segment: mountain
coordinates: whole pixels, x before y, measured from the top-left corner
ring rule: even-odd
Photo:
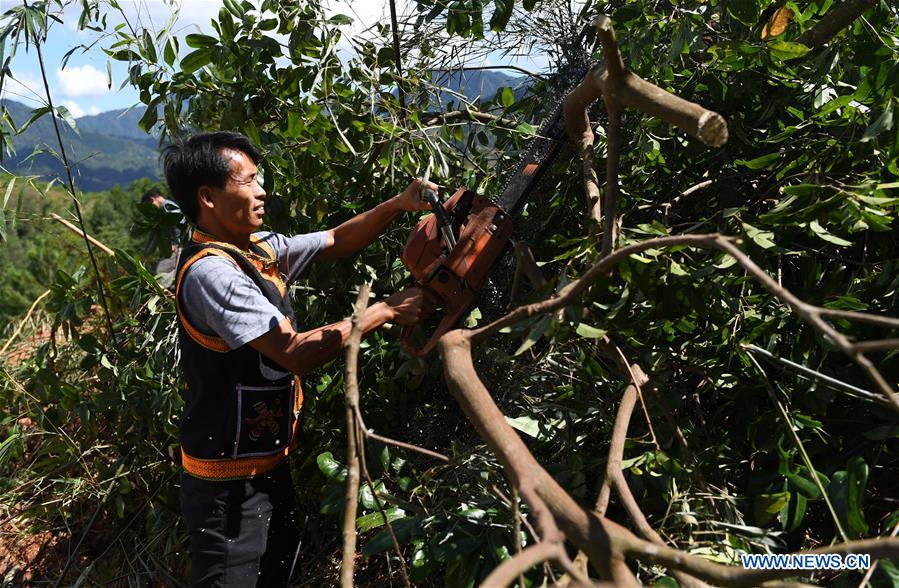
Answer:
[[[434,71],[432,75],[432,82],[440,86],[446,87],[465,96],[470,101],[475,101],[478,97],[483,101],[492,100],[499,89],[503,87],[511,87],[516,97],[520,98],[530,85],[530,79],[526,76],[514,76],[499,72],[487,70],[464,70],[448,72]],[[459,103],[459,98],[451,92],[441,92],[439,102],[444,107],[451,102]]]
[[[135,122],[133,132],[128,122],[140,109],[122,115],[121,110],[76,120],[77,133],[65,124],[60,124],[60,131],[77,187],[85,191],[106,190],[117,184],[123,186],[141,178],[159,179],[160,175],[157,140],[142,133]],[[59,151],[52,120],[46,115],[28,127],[24,133],[13,137],[14,154],[4,154],[2,164],[7,169],[18,174],[65,178],[65,168],[48,150]],[[22,125],[30,118],[32,108],[7,99],[4,103],[10,116],[16,125]],[[86,125],[82,125],[82,119],[90,118]],[[32,156],[36,149],[45,151]]]
[[[146,111],[146,107],[141,104],[132,108],[119,109],[108,111],[94,115],[88,115],[78,118],[76,122],[79,130],[138,140],[145,140],[150,136],[140,128],[138,123]]]

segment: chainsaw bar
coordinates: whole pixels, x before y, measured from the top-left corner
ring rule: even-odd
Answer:
[[[508,175],[497,202],[500,207],[513,216],[521,210],[543,178],[546,172],[553,164],[561,149],[567,142],[563,109],[565,98],[583,78],[589,69],[588,65],[575,68],[555,108],[544,121],[527,148],[521,156],[515,169]]]

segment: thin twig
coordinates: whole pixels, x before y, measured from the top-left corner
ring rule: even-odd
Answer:
[[[845,392],[849,392],[852,396],[873,401],[883,406],[889,407],[890,403],[883,397],[866,390],[857,387],[812,369],[805,366],[777,356],[767,351],[752,344],[740,344],[741,348],[745,349],[779,365],[786,367],[825,383]]]
[[[355,408],[356,414],[356,419],[362,434],[367,438],[398,447],[403,449],[420,453],[441,461],[448,462],[450,461],[449,457],[438,452],[409,443],[397,440],[380,435],[371,430],[366,427],[363,415],[361,411],[361,407],[357,404]]]
[[[2,349],[0,349],[0,356],[2,356],[6,351],[22,330],[24,326],[29,319],[39,303],[47,296],[51,293],[51,290],[47,290],[39,296],[32,304],[24,317],[20,322],[15,330],[4,345]]]

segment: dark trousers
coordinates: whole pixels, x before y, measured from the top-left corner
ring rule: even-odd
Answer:
[[[209,481],[198,479],[182,471],[180,495],[182,512],[189,532],[192,568],[191,585],[206,587],[250,587],[254,586],[277,587],[287,586],[296,557],[299,538],[298,517],[293,486],[286,459],[276,470],[254,479],[227,481]]]

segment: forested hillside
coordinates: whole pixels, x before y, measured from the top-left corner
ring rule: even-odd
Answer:
[[[260,147],[267,227],[290,235],[333,227],[401,191],[413,177],[428,176],[447,198],[460,186],[498,200],[521,158],[559,146],[559,155],[513,221],[512,242],[496,263],[474,307],[428,356],[416,357],[400,346],[401,328],[380,329],[304,378],[303,439],[289,463],[303,514],[296,586],[797,586],[899,586],[899,361],[899,231],[899,134],[894,123],[899,85],[899,6],[870,0],[682,2],[419,1],[366,36],[350,32],[351,18],[326,12],[319,2],[224,2],[209,34],[104,27],[101,4],[88,0],[82,25],[105,31],[109,58],[127,62],[146,109],[145,128],[159,122],[164,141],[192,129],[240,131]],[[42,269],[25,289],[9,281],[8,313],[20,313],[47,288],[50,294],[1,332],[4,355],[0,377],[0,567],[11,583],[187,585],[190,562],[178,501],[178,423],[183,385],[174,298],[153,276],[136,234],[117,241],[126,214],[121,208],[143,185],[108,196],[109,211],[94,210],[77,177],[74,191],[16,201],[17,187],[5,192],[3,249]],[[399,257],[417,217],[407,216],[361,254],[339,262],[317,262],[292,292],[298,318],[307,329],[333,322],[414,283]],[[89,229],[118,249],[94,264],[61,235],[37,234],[24,220],[77,203],[84,213]],[[546,71],[514,71],[475,100],[465,100],[446,84],[475,63],[539,51],[550,60]],[[5,13],[0,29],[5,48],[20,35],[53,35],[58,4],[37,2]],[[742,555],[837,554],[847,566],[748,570]],[[541,123],[564,103],[563,132],[540,144]],[[165,219],[147,208],[136,221],[146,230]],[[854,570],[848,555],[869,555],[871,561]]]
[[[126,136],[116,132],[116,124],[109,124],[109,119],[116,121],[115,114],[107,114],[99,127],[88,122],[87,127],[77,130],[64,123],[61,129],[62,138],[80,187],[87,191],[107,190],[116,185],[126,186],[139,178],[159,178],[157,141],[144,133],[142,137]],[[39,118],[29,125],[33,113],[31,108],[7,99],[3,105],[10,122],[24,130],[12,137],[13,152],[5,154],[1,163],[5,169],[23,175],[42,176],[43,181],[65,178],[64,169],[58,158],[59,149],[51,121],[46,117]]]

